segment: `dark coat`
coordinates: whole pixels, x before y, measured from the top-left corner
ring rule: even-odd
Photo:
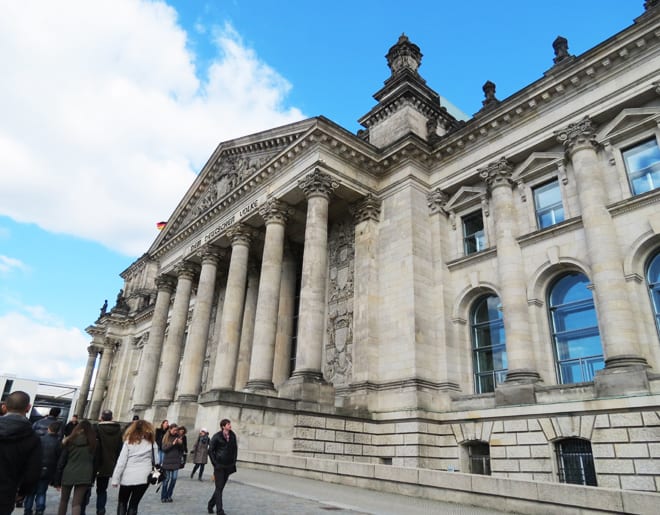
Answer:
[[[54,433],[48,433],[41,437],[42,452],[41,473],[40,479],[52,480],[55,474],[58,461],[62,451],[62,444],[58,435]]]
[[[160,427],[155,430],[155,441],[157,445],[159,450],[162,450],[162,441],[164,436],[167,432],[168,430]]]
[[[59,418],[49,415],[40,419],[33,424],[32,428],[36,432],[38,437],[40,437],[48,433],[48,428],[51,423],[58,422]],[[61,439],[63,435],[63,428],[61,425],[58,435]]]
[[[96,426],[97,442],[97,448],[96,465],[98,477],[111,477],[122,447],[122,430],[119,422],[110,421],[105,422],[101,422]]]
[[[182,443],[178,443],[174,444],[175,439],[168,443],[165,437],[162,444],[162,450],[164,454],[162,465],[163,470],[175,470],[181,468],[181,460],[184,455],[184,448]]]
[[[42,449],[40,439],[36,436],[28,419],[24,416],[14,413],[8,413],[0,418],[0,513],[10,513],[14,506],[16,494],[23,496],[31,492],[40,478]]]
[[[220,430],[212,437],[209,450],[209,456],[214,467],[214,468],[227,469],[231,473],[236,471],[237,451],[237,439],[235,433],[230,430],[229,433],[229,438],[227,441]]]
[[[77,434],[73,439],[65,440],[62,454],[59,460],[54,480],[54,486],[92,485],[93,481],[94,464],[95,450],[90,447],[85,434]]]

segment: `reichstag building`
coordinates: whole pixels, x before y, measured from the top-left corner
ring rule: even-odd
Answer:
[[[92,339],[77,414],[94,420],[105,407],[127,422],[135,414],[157,423],[166,418],[195,431],[229,417],[238,433],[243,464],[366,486],[377,477],[416,488],[437,471],[436,482],[490,475],[508,485],[567,483],[599,487],[595,491],[660,492],[660,4],[647,0],[629,27],[581,55],[572,55],[563,36],[548,42],[547,69],[540,78],[507,98],[498,100],[493,82],[483,84],[483,107],[468,120],[455,119],[419,72],[421,49],[402,34],[386,55],[385,80],[355,134],[321,116],[220,143],[146,252],[121,274],[125,284],[115,303],[87,329]]]

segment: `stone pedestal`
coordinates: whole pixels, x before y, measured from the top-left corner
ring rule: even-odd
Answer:
[[[535,386],[531,381],[527,383],[505,383],[497,387],[495,391],[495,401],[497,406],[532,404],[536,403]]]
[[[321,374],[314,372],[309,372],[297,371],[279,388],[279,397],[300,401],[305,401],[325,405],[334,405],[335,397],[335,390],[333,386],[324,380]]]
[[[613,365],[610,359],[606,360],[606,368],[597,372],[594,381],[594,385],[596,397],[616,397],[635,394],[649,394],[650,390],[647,372],[649,368],[647,364],[639,361],[639,357],[633,356],[616,356]],[[621,363],[626,363],[618,366],[616,358]]]

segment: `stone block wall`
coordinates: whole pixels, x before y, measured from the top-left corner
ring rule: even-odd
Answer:
[[[618,489],[660,492],[660,420],[658,411],[639,411],[632,412],[520,417],[495,420],[445,422],[422,420],[402,422],[380,422],[351,420],[328,415],[296,415],[293,436],[293,454],[305,457],[450,471],[468,472],[469,467],[465,443],[478,441],[490,444],[490,462],[492,476],[520,480],[558,482],[558,468],[554,443],[565,438],[580,438],[591,442],[598,486]]]

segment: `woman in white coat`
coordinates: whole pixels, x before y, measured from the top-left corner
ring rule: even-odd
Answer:
[[[139,503],[147,489],[148,485],[147,478],[152,469],[154,458],[158,456],[158,448],[155,442],[155,434],[153,426],[145,420],[135,420],[126,430],[124,434],[124,442],[112,476],[111,482],[114,487],[119,487],[117,515],[137,515]]]

